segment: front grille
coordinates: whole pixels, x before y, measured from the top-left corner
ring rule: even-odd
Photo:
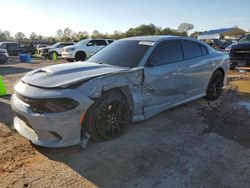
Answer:
[[[239,49],[236,49],[238,50],[232,50],[230,54],[231,57],[249,57],[250,59],[250,50],[246,50],[242,49],[243,50]]]

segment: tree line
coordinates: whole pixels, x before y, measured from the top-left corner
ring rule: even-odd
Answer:
[[[68,28],[62,29],[58,29],[55,36],[45,37],[47,36],[38,35],[37,33],[33,32],[28,36],[21,32],[17,32],[13,37],[9,31],[1,31],[0,29],[0,41],[7,41],[30,42],[41,42],[45,41],[50,43],[54,43],[60,41],[75,41],[75,42],[88,38],[104,38],[115,39],[115,40],[127,37],[139,36],[152,35],[171,35],[184,36],[188,36],[188,32],[192,30],[195,27],[191,24],[187,23],[183,23],[179,25],[178,29],[173,29],[168,27],[164,28],[159,27],[154,25],[155,24],[143,24],[137,27],[128,29],[126,32],[117,31],[117,30],[112,33],[102,33],[97,30],[95,30],[90,34],[86,31],[82,31],[76,32],[67,27]]]

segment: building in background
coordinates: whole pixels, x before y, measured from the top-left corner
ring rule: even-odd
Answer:
[[[225,39],[229,39],[233,40],[237,39],[245,33],[246,31],[243,30],[239,28],[235,27],[231,28],[227,28],[219,29],[214,30],[206,31],[198,35],[197,38],[199,40],[207,40],[218,39],[220,40]]]

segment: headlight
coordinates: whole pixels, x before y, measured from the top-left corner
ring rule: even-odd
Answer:
[[[69,48],[69,51],[74,51],[76,49],[74,48]]]
[[[58,98],[56,99],[46,99],[44,100],[43,109],[44,112],[52,112],[50,113],[57,112],[63,112],[71,110],[75,108],[80,104],[72,99],[66,98]]]
[[[16,94],[16,95],[20,100],[29,105],[29,106],[33,112],[40,113],[52,113],[65,112],[73,109],[77,107],[79,104],[78,102],[72,99],[68,98],[55,98],[39,99],[31,98],[23,96],[17,93]]]
[[[231,47],[228,47],[224,49],[226,50],[224,51],[229,52],[231,49]]]

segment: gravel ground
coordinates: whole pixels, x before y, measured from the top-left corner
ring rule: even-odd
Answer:
[[[250,187],[250,113],[248,107],[250,96],[250,85],[245,87],[243,93],[237,84],[250,79],[249,72],[230,71],[229,79],[232,83],[225,87],[222,97],[215,102],[208,102],[203,98],[166,111],[146,121],[130,125],[123,136],[115,140],[99,143],[90,143],[85,151],[78,146],[56,149],[37,147],[14,131],[12,121],[13,117],[9,103],[10,96],[0,98],[0,187],[165,187],[237,187],[246,188]],[[66,62],[62,60],[56,62],[37,59],[31,64],[19,63],[16,58],[12,58],[8,64],[0,65],[0,73],[3,77],[9,94],[13,94],[13,84],[26,72],[39,67]]]

